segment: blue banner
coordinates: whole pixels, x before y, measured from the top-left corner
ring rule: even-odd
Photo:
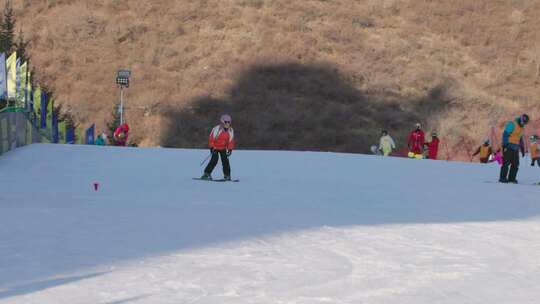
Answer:
[[[69,144],[74,144],[75,142],[75,129],[72,127],[68,127],[66,130],[66,143]]]
[[[6,57],[4,53],[0,53],[0,99],[2,100],[6,100],[7,98],[7,80],[6,75],[7,77],[6,70]]]
[[[52,142],[54,143],[58,143],[59,141],[58,122],[57,115],[54,114],[54,112],[53,110],[52,117]]]
[[[84,142],[88,145],[94,145],[94,140],[95,128],[95,124],[92,124],[92,126],[86,130],[86,142]]]
[[[47,95],[44,93],[46,92],[41,92],[41,100],[40,119],[40,128],[44,129],[47,128],[47,102],[48,104]]]
[[[38,123],[38,119],[36,113],[37,113],[34,107],[33,98],[33,90],[30,94],[30,98],[29,109],[30,120],[32,124],[35,128],[39,128]]]

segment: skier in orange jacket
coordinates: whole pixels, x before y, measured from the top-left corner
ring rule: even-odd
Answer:
[[[205,169],[201,179],[208,180],[212,180],[211,174],[217,164],[220,157],[222,162],[223,168],[224,180],[231,180],[231,170],[228,157],[231,155],[235,145],[234,136],[234,131],[232,127],[232,120],[230,115],[225,114],[221,116],[220,121],[221,123],[213,128],[209,136],[209,146],[212,157]]]

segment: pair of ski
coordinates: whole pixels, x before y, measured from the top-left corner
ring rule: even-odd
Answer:
[[[486,181],[486,183],[504,184],[509,185],[527,186],[540,186],[540,182],[529,184],[528,182],[527,184],[523,183],[519,183],[515,184],[511,183],[502,183],[498,181]]]
[[[197,178],[193,178],[193,180],[197,180],[211,182],[238,182],[241,180],[237,179],[233,179],[229,180],[223,179],[209,179]]]

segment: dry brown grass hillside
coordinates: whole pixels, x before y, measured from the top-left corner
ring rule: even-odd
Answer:
[[[469,146],[481,142],[491,127],[525,110],[530,112],[534,122],[539,122],[540,69],[540,0],[447,0],[443,1],[411,0],[162,0],[143,1],[17,0],[13,2],[19,25],[31,43],[30,54],[41,81],[54,89],[58,100],[84,124],[95,121],[102,128],[119,96],[113,80],[119,67],[131,68],[134,78],[128,96],[128,119],[132,126],[134,138],[142,145],[204,146],[207,130],[222,110],[232,111],[242,147],[313,149],[361,152],[377,139],[380,128],[389,128],[402,146],[405,135],[417,120],[423,122],[427,130],[437,130],[446,146],[444,150],[461,159]]]

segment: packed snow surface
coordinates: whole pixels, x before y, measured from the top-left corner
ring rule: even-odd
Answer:
[[[202,174],[201,162],[208,152],[204,150],[146,149],[57,145],[31,145],[0,156],[0,303],[92,303],[109,304],[132,303],[306,303],[432,304],[437,303],[540,303],[540,187],[529,185],[540,180],[540,167],[531,168],[524,158],[518,177],[521,185],[496,184],[499,168],[495,163],[490,165],[329,153],[257,151],[235,151],[231,158],[233,176],[240,179],[240,183],[220,183],[192,180]],[[221,177],[221,168],[218,164],[213,177]],[[93,182],[99,183],[98,191],[94,191]]]

